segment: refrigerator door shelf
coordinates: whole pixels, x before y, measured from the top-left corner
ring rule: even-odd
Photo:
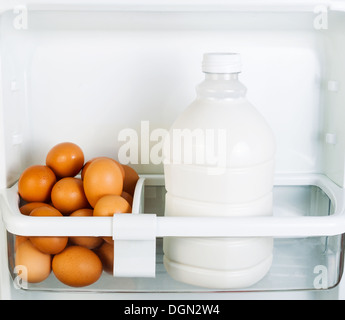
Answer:
[[[163,217],[164,204],[153,214],[154,208],[158,207],[154,202],[161,197],[164,198],[164,177],[160,175],[142,175],[137,185],[134,200],[134,214],[118,214],[108,218],[86,217],[75,221],[73,217],[48,218],[28,217],[21,214],[18,209],[18,198],[16,185],[1,192],[1,210],[3,214],[3,223],[8,232],[9,269],[15,281],[16,275],[13,270],[14,254],[14,235],[40,235],[111,236],[114,240],[114,276],[104,273],[99,281],[92,286],[82,289],[83,292],[197,292],[214,292],[211,290],[182,284],[170,278],[165,269],[163,262],[163,254],[162,237],[274,237],[273,265],[267,276],[256,285],[248,289],[244,288],[239,291],[264,291],[329,289],[337,285],[341,278],[343,246],[344,218],[343,190],[323,175],[276,175],[274,193],[274,217],[250,218],[201,217]],[[38,284],[28,284],[27,290],[71,291],[72,289],[58,282],[53,274],[45,281]],[[157,197],[151,197],[157,191]]]
[[[261,217],[174,217],[150,216],[155,226],[155,237],[165,237],[169,236],[180,237],[303,237],[339,235],[345,233],[345,215],[344,190],[337,185],[324,175],[315,174],[289,175],[285,174],[275,176],[275,186],[293,187],[298,186],[314,186],[320,188],[329,198],[333,212],[324,212],[316,216],[312,213],[308,215],[298,215],[293,213],[294,207],[285,208],[284,211],[290,211],[290,214],[280,214],[273,212],[273,216]],[[33,218],[21,214],[18,207],[19,199],[17,191],[17,183],[12,187],[2,191],[0,195],[2,199],[0,203],[5,227],[12,234],[27,236],[89,236],[116,237],[113,232],[116,227],[117,220],[112,217],[86,217],[81,221],[76,217],[37,217]],[[136,225],[136,220],[143,219],[139,216],[144,213],[144,186],[161,185],[164,180],[162,175],[142,175],[138,183],[134,197],[133,214],[121,217],[121,224]],[[132,240],[140,240],[140,233],[132,234]]]

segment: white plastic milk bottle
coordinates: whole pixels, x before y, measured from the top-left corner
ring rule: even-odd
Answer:
[[[209,216],[244,217],[272,215],[272,195],[274,170],[275,141],[272,131],[263,117],[246,99],[246,88],[238,81],[238,76],[241,71],[241,59],[239,54],[225,53],[209,53],[204,55],[203,68],[205,79],[197,88],[197,98],[174,123],[169,132],[164,151],[165,160],[164,164],[166,191],[167,189],[165,216],[189,216],[196,217]],[[210,288],[229,289],[249,287],[263,278],[269,270],[272,264],[273,238],[184,238],[166,237],[164,241],[164,264],[167,271],[174,279],[190,284]]]

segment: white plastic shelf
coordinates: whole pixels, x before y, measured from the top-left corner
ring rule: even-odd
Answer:
[[[8,232],[9,246],[9,268],[13,278],[14,248],[14,235],[37,236],[113,236],[117,247],[122,246],[122,250],[114,250],[115,254],[114,261],[115,277],[105,273],[94,285],[80,289],[84,292],[207,292],[229,292],[229,290],[215,290],[196,287],[180,283],[172,279],[165,270],[163,262],[162,238],[169,236],[198,237],[250,237],[255,236],[274,237],[273,264],[267,276],[253,287],[240,289],[236,291],[271,291],[327,289],[335,287],[342,277],[345,224],[343,190],[324,175],[314,174],[310,175],[284,175],[276,177],[274,191],[274,217],[252,218],[175,218],[162,216],[164,209],[164,194],[164,177],[160,175],[142,175],[136,187],[133,206],[133,215],[118,215],[108,218],[93,217],[82,219],[76,219],[72,217],[46,218],[30,217],[22,215],[19,210],[19,198],[17,192],[17,184],[1,193],[1,209],[5,226]],[[48,279],[39,284],[29,284],[21,289],[57,291],[72,291],[76,289],[60,284],[52,273]],[[327,279],[319,282],[318,271],[327,270]],[[156,213],[147,213],[156,209]],[[128,265],[135,266],[131,270]],[[125,250],[126,254],[120,254]]]
[[[310,215],[294,215],[292,211],[289,216],[275,214],[275,211],[282,208],[274,208],[274,213],[272,217],[247,217],[243,218],[235,217],[170,217],[154,216],[155,226],[152,231],[155,237],[166,237],[170,236],[179,237],[291,237],[333,236],[345,233],[345,217],[344,190],[334,183],[324,175],[318,174],[305,174],[301,175],[277,175],[275,181],[275,186],[295,187],[300,186],[314,186],[319,188],[329,197],[334,212],[330,214],[326,213],[320,216]],[[0,202],[5,227],[10,232],[17,235],[32,236],[104,236],[113,237],[113,226],[120,215],[112,217],[86,217],[82,221],[76,217],[37,217],[33,218],[21,214],[18,207],[19,199],[17,191],[17,184],[2,192]],[[138,183],[135,194],[132,215],[121,215],[121,223],[124,229],[126,224],[132,229],[137,225],[139,231],[140,227],[144,205],[144,186],[160,186],[164,185],[163,175],[142,175]],[[127,237],[133,240],[140,240],[143,236],[141,232],[131,232],[133,233]],[[151,220],[153,212],[145,212],[151,216]],[[147,234],[148,230],[143,230],[143,234]],[[293,205],[289,210],[293,211]]]

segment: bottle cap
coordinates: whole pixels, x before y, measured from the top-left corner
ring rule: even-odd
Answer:
[[[202,71],[206,73],[240,73],[242,70],[241,56],[237,53],[205,53],[203,59],[202,67]]]

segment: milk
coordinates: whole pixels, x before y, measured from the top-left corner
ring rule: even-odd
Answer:
[[[240,55],[236,54],[204,54],[203,69],[206,78],[197,88],[197,98],[172,125],[164,149],[164,163],[165,183],[167,192],[165,216],[187,216],[200,217],[209,216],[236,217],[272,216],[272,196],[274,169],[275,141],[272,131],[263,117],[246,99],[246,89],[237,79],[241,69]],[[175,280],[198,286],[218,289],[229,289],[249,287],[263,278],[269,270],[272,262],[273,238],[180,238],[166,237],[164,241],[164,264],[167,271]]]

